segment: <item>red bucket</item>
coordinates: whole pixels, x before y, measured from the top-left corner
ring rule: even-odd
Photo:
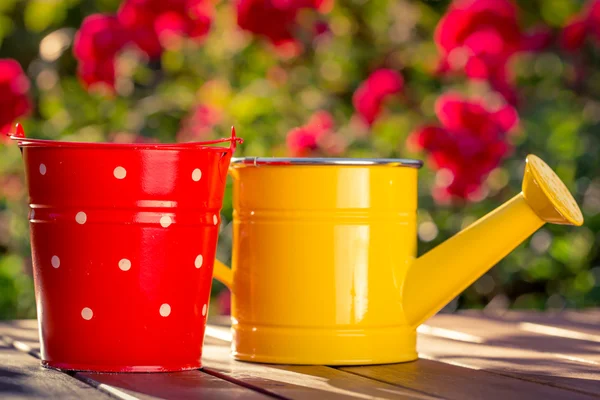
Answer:
[[[232,138],[203,143],[154,144],[77,143],[27,139],[19,125],[14,136],[23,154],[30,198],[30,228],[35,288],[41,345],[42,365],[58,369],[115,372],[147,372],[188,370],[201,367],[201,358],[221,210],[228,168],[238,138],[232,128]],[[207,146],[230,141],[231,147]]]

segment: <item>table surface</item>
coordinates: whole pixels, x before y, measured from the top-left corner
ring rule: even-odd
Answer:
[[[227,318],[211,318],[206,334],[202,370],[173,373],[138,374],[78,373],[70,374],[42,368],[39,361],[37,324],[35,320],[8,321],[0,322],[0,399],[16,398],[105,399],[158,399],[214,398],[343,399],[391,398],[408,399],[570,399],[574,400],[600,398],[600,309],[556,313],[512,312],[491,315],[476,311],[436,315],[419,328],[418,347],[419,361],[387,365],[346,367],[267,365],[234,361],[229,354],[231,335]]]

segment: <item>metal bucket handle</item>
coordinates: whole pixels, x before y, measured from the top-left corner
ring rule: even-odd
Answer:
[[[237,144],[243,143],[243,139],[236,136],[235,128],[233,126],[231,132],[231,137],[201,142],[191,142],[183,144],[185,145],[209,145],[227,142],[231,142],[230,149],[232,153],[234,152]],[[27,137],[21,124],[17,123],[15,127],[15,133],[7,133],[8,139],[16,140],[19,145],[23,144],[21,141]],[[60,145],[65,143],[51,140],[31,139],[27,139],[26,142],[37,143],[41,143],[49,145]],[[162,144],[152,144],[147,147],[153,148],[162,148],[167,149],[181,146],[181,144],[160,143]],[[127,146],[129,145],[137,147],[145,147],[139,144],[107,143],[102,143],[106,145]],[[70,142],[71,145],[84,145],[82,146],[95,143],[86,143]]]

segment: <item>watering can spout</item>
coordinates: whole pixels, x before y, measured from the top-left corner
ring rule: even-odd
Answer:
[[[557,224],[581,226],[583,222],[583,217],[579,208],[567,188],[547,164],[533,154],[526,157],[526,164],[521,193],[454,236],[417,259],[409,268],[402,289],[402,297],[403,307],[407,321],[411,326],[416,327],[437,312],[537,230],[547,222]]]

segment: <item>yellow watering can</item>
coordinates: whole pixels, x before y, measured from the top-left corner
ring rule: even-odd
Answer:
[[[352,365],[404,362],[416,359],[416,328],[455,297],[546,222],[580,226],[583,222],[581,211],[565,186],[550,168],[537,156],[527,156],[522,191],[506,203],[423,256],[416,258],[417,171],[422,162],[414,160],[367,159],[253,158],[233,159],[229,170],[234,180],[233,250],[232,270],[216,260],[213,275],[232,290],[232,356],[240,360],[284,364]]]

